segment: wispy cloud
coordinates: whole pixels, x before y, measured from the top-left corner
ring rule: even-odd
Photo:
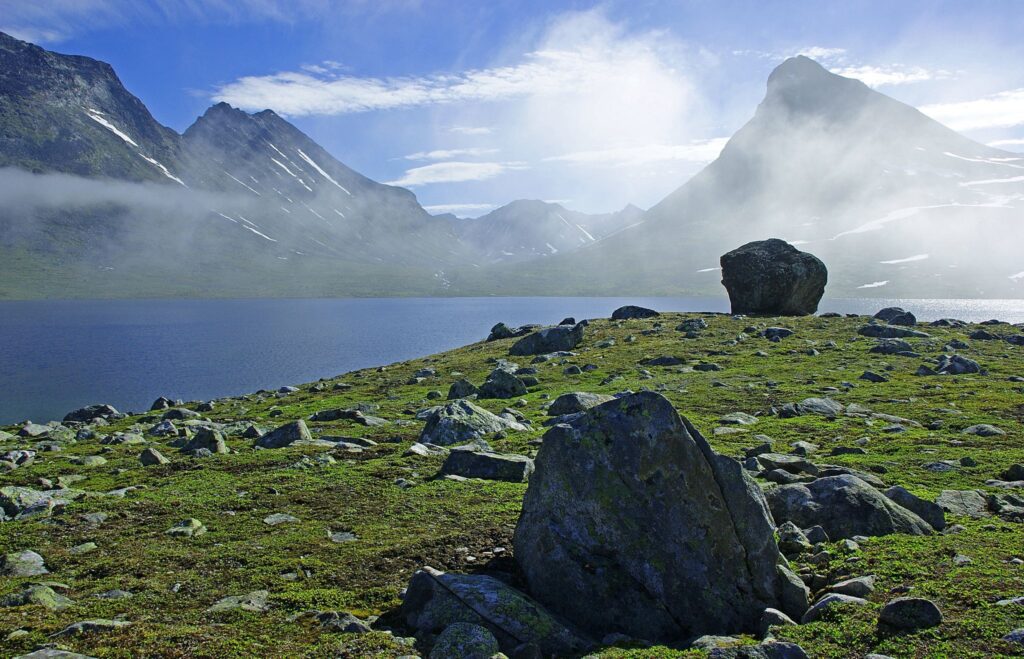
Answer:
[[[955,130],[962,131],[990,128],[1004,128],[1024,125],[1024,87],[997,93],[974,100],[926,105],[919,108],[922,112]]]
[[[829,68],[834,73],[847,77],[859,79],[870,87],[891,86],[948,78],[952,77],[952,73],[942,70],[931,70],[920,67],[911,67],[900,65],[879,66],[865,65],[847,66]]]
[[[481,214],[496,208],[496,204],[484,203],[452,203],[450,204],[440,204],[423,206],[425,210],[432,214],[438,214],[451,213],[457,215],[470,215]]]
[[[999,148],[1022,146],[1024,146],[1024,138],[1020,138],[1016,139],[1004,139],[988,142],[988,146]]]
[[[496,101],[521,97],[564,94],[568,90],[578,94],[591,90],[629,86],[628,70],[616,66],[614,51],[584,45],[571,49],[548,48],[527,53],[518,64],[416,77],[363,77],[326,72],[290,71],[261,76],[246,76],[220,87],[213,95],[213,100],[249,110],[269,108],[287,116],[334,115],[391,109],[440,105],[471,101]]]
[[[401,178],[388,182],[388,184],[405,187],[415,187],[429,184],[474,181],[480,181],[490,179],[509,171],[527,169],[527,164],[519,162],[469,162],[452,161],[431,164],[407,170]]]
[[[686,144],[673,145],[655,144],[640,146],[629,146],[574,152],[545,158],[544,161],[623,167],[631,167],[660,162],[677,161],[701,163],[709,162],[717,158],[729,138],[722,137],[696,141]]]
[[[456,134],[475,136],[492,134],[495,130],[491,127],[487,126],[453,126],[448,129],[448,132]]]
[[[449,149],[444,149],[416,152],[402,157],[407,160],[446,160],[454,158],[482,156],[497,153],[499,150],[495,148],[483,148],[475,147],[473,148]]]

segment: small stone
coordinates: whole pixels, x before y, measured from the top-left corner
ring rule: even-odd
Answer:
[[[901,597],[891,601],[883,607],[879,617],[879,622],[904,630],[913,630],[934,627],[940,625],[943,621],[942,613],[932,601],[923,598]]]
[[[192,518],[180,522],[166,531],[166,534],[177,537],[194,537],[207,533],[207,528],[199,520]]]
[[[42,575],[49,573],[42,556],[31,549],[17,552],[10,552],[0,557],[0,574],[12,577],[26,577]]]

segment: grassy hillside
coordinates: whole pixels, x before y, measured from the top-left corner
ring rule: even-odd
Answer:
[[[434,479],[442,457],[402,457],[424,425],[413,416],[460,376],[481,384],[497,358],[508,358],[510,340],[479,344],[378,369],[353,372],[285,394],[264,392],[218,401],[203,417],[231,425],[230,454],[190,458],[145,431],[159,421],[159,413],[133,416],[97,429],[98,438],[61,442],[62,451],[39,452],[34,463],[0,475],[0,484],[38,487],[44,478],[88,493],[52,516],[0,523],[0,554],[29,548],[43,555],[51,575],[0,579],[0,599],[38,581],[52,581],[75,605],[59,612],[34,604],[0,609],[0,656],[18,656],[51,642],[95,657],[332,657],[395,656],[424,652],[387,633],[349,634],[325,630],[309,618],[292,618],[311,609],[390,617],[411,574],[423,564],[450,571],[514,570],[511,538],[526,484]],[[915,377],[924,359],[868,353],[875,340],[856,336],[865,318],[740,319],[703,314],[710,326],[694,340],[673,329],[692,314],[667,314],[651,320],[592,321],[576,356],[537,364],[539,384],[521,399],[478,401],[496,414],[508,405],[531,419],[534,430],[487,439],[497,451],[533,454],[547,416],[543,406],[565,391],[659,390],[723,453],[737,457],[767,434],[779,453],[801,439],[821,446],[813,460],[859,468],[932,500],[943,489],[978,488],[1024,457],[1024,384],[1007,379],[1024,374],[1024,348],[999,341],[967,340],[971,328],[927,328],[930,339],[909,339],[924,357],[936,356],[954,338],[971,344],[959,352],[981,363],[988,375]],[[1001,636],[1024,625],[1024,606],[995,606],[997,600],[1024,595],[1024,567],[1009,561],[1024,557],[1024,527],[994,517],[978,520],[947,517],[961,532],[923,537],[874,537],[850,554],[833,545],[831,560],[813,569],[826,576],[877,574],[870,607],[842,609],[822,622],[781,629],[777,636],[798,642],[813,657],[861,657],[873,651],[898,657],[980,657],[1012,653]],[[266,430],[321,410],[363,405],[388,423],[370,427],[347,421],[308,422],[314,436],[364,437],[378,443],[362,450],[303,446],[258,451],[240,433],[250,421]],[[879,606],[904,588],[935,601],[946,615],[942,626],[913,634],[889,635],[876,628]],[[922,423],[901,433],[886,432],[887,423],[855,417],[782,419],[769,413],[775,405],[823,395]],[[267,612],[206,612],[221,597],[269,590]],[[48,637],[75,621],[116,618],[132,622],[128,627],[73,637]],[[691,366],[643,367],[641,360],[668,355],[721,365],[721,371],[695,372]],[[696,651],[605,648],[600,657],[702,656]],[[726,435],[718,418],[734,410],[761,415],[757,423]],[[193,538],[170,537],[164,531],[188,517],[200,520],[209,532]],[[796,334],[774,344],[747,331],[750,327],[789,326]],[[146,444],[102,444],[101,437],[134,428]],[[171,463],[143,468],[137,457],[146,446],[158,448]],[[961,429],[983,422],[1005,429],[1002,437],[963,435]],[[834,446],[849,446],[864,436],[866,454],[825,457]],[[924,468],[927,463],[966,458],[975,462],[941,473]],[[293,515],[298,521],[272,526],[262,520],[275,512]],[[857,379],[867,369],[887,375],[889,382],[873,383]],[[0,447],[29,448],[39,440],[8,438]],[[412,375],[421,368],[435,368],[438,375],[416,383]],[[122,600],[96,597],[116,588],[134,594]],[[568,364],[597,366],[578,375],[563,374]],[[83,455],[105,458],[97,467],[75,464]],[[330,533],[353,532],[355,541],[334,542]],[[1004,325],[986,329],[1015,335],[1020,329]],[[102,512],[108,516],[100,523],[83,515]],[[973,561],[955,566],[958,553]]]

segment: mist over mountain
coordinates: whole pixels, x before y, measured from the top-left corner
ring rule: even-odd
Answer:
[[[1024,243],[1024,157],[973,142],[906,105],[869,88],[859,81],[832,74],[802,55],[785,61],[769,77],[766,94],[751,120],[734,135],[716,160],[645,214],[643,223],[617,235],[615,241],[591,245],[561,259],[538,264],[537,279],[547,279],[564,292],[703,293],[719,291],[718,256],[741,244],[770,237],[784,238],[821,257],[829,265],[829,294],[928,297],[1019,297],[1024,264],[1016,246]]]
[[[548,202],[519,200],[472,220],[428,214],[409,190],[375,182],[341,163],[301,131],[269,109],[252,115],[222,103],[213,106],[181,135],[157,122],[142,102],[125,89],[110,66],[89,58],[57,54],[0,34],[0,297],[247,296],[511,294],[670,294],[719,292],[718,256],[750,240],[778,236],[820,256],[830,269],[829,294],[934,297],[1018,297],[1024,269],[1018,247],[1024,239],[1024,157],[978,144],[856,80],[836,76],[805,56],[788,59],[770,75],[764,100],[715,161],[647,212],[630,205],[615,213],[585,215]]]

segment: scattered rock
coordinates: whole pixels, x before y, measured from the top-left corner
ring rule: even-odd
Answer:
[[[613,397],[605,394],[598,394],[583,392],[574,392],[564,394],[555,399],[548,409],[548,414],[552,416],[559,416],[581,412],[585,411],[599,404],[613,400]]]
[[[303,441],[312,442],[312,437],[304,421],[300,419],[281,426],[257,439],[255,445],[262,448],[272,449],[285,447],[299,441]]]
[[[510,355],[539,355],[561,351],[569,351],[576,347],[582,341],[584,334],[584,325],[580,323],[573,326],[562,326],[550,327],[539,330],[525,336],[515,343],[510,349]]]
[[[497,368],[490,373],[483,385],[479,389],[478,394],[481,399],[505,399],[519,397],[527,394],[527,389],[522,381],[508,370],[501,368]]]
[[[941,532],[945,527],[945,514],[942,507],[935,503],[919,498],[900,486],[892,486],[884,491],[885,496],[904,508],[914,513],[923,519],[936,530]]]
[[[1006,435],[1005,431],[993,425],[987,424],[976,424],[968,427],[962,430],[962,434],[967,434],[985,437]]]
[[[139,456],[140,463],[144,466],[149,466],[161,464],[167,464],[171,461],[161,454],[157,449],[151,447],[144,450]]]
[[[267,611],[269,608],[268,600],[269,596],[269,592],[265,590],[257,590],[244,595],[232,596],[224,597],[205,610],[210,613],[216,613],[234,610],[241,610],[260,613]]]
[[[879,622],[902,630],[914,630],[934,627],[943,623],[943,617],[941,611],[932,601],[923,598],[901,597],[888,602],[882,609],[879,616]]]
[[[65,596],[55,591],[50,587],[42,584],[25,584],[21,590],[0,598],[0,607],[14,607],[35,604],[52,611],[61,611],[73,606],[73,602]]]
[[[820,525],[832,540],[861,536],[876,536],[897,533],[924,535],[932,533],[932,527],[917,515],[893,502],[860,478],[850,475],[836,475],[817,479],[807,484],[789,484],[769,489],[765,494],[772,514],[777,522],[792,521],[801,528]]]
[[[975,518],[989,516],[988,503],[984,494],[976,490],[943,490],[935,501],[945,512],[950,514]]]
[[[476,478],[512,482],[526,482],[534,470],[534,461],[527,457],[514,454],[502,454],[476,450],[475,447],[465,448],[452,449],[440,470],[439,475],[455,475],[467,478]]]
[[[194,518],[190,518],[179,523],[167,530],[166,534],[177,537],[195,537],[207,533],[207,528],[200,521]]]
[[[496,415],[465,400],[458,400],[432,409],[426,419],[426,424],[419,438],[420,443],[447,446],[466,443],[492,433],[508,430],[522,431],[527,429],[522,424]]]
[[[76,636],[105,632],[120,629],[131,625],[131,621],[120,620],[94,619],[76,622],[53,634],[50,636],[57,638],[61,637]]]
[[[478,388],[466,379],[459,379],[450,386],[447,397],[448,400],[453,400],[465,398],[478,394]]]
[[[863,606],[868,604],[867,600],[858,597],[836,593],[832,593],[824,596],[808,609],[801,619],[801,624],[807,624],[817,621],[827,612],[834,607],[844,605],[848,605]]]
[[[42,556],[33,550],[23,550],[7,553],[0,557],[0,575],[12,577],[26,577],[42,575],[49,573]]]
[[[868,576],[853,578],[838,582],[829,587],[829,592],[852,596],[856,597],[865,598],[873,592],[875,588],[875,575],[868,575]]]
[[[437,638],[428,659],[447,659],[456,657],[467,659],[489,659],[499,652],[500,648],[496,638],[486,627],[466,622],[457,622],[448,626]]]
[[[618,320],[642,319],[660,316],[660,313],[654,310],[642,307],[631,305],[627,305],[617,309],[612,313],[611,320]]]
[[[263,519],[263,523],[270,526],[275,526],[288,523],[300,522],[299,518],[296,517],[289,514],[281,513],[274,513],[267,516]]]
[[[116,417],[119,413],[114,407],[104,404],[99,404],[83,407],[68,413],[63,419],[65,423],[70,422],[89,423],[98,418]]]
[[[185,444],[181,450],[183,453],[195,455],[199,451],[205,450],[213,454],[227,454],[229,451],[224,436],[220,431],[209,428],[200,428],[195,434],[192,439]]]

